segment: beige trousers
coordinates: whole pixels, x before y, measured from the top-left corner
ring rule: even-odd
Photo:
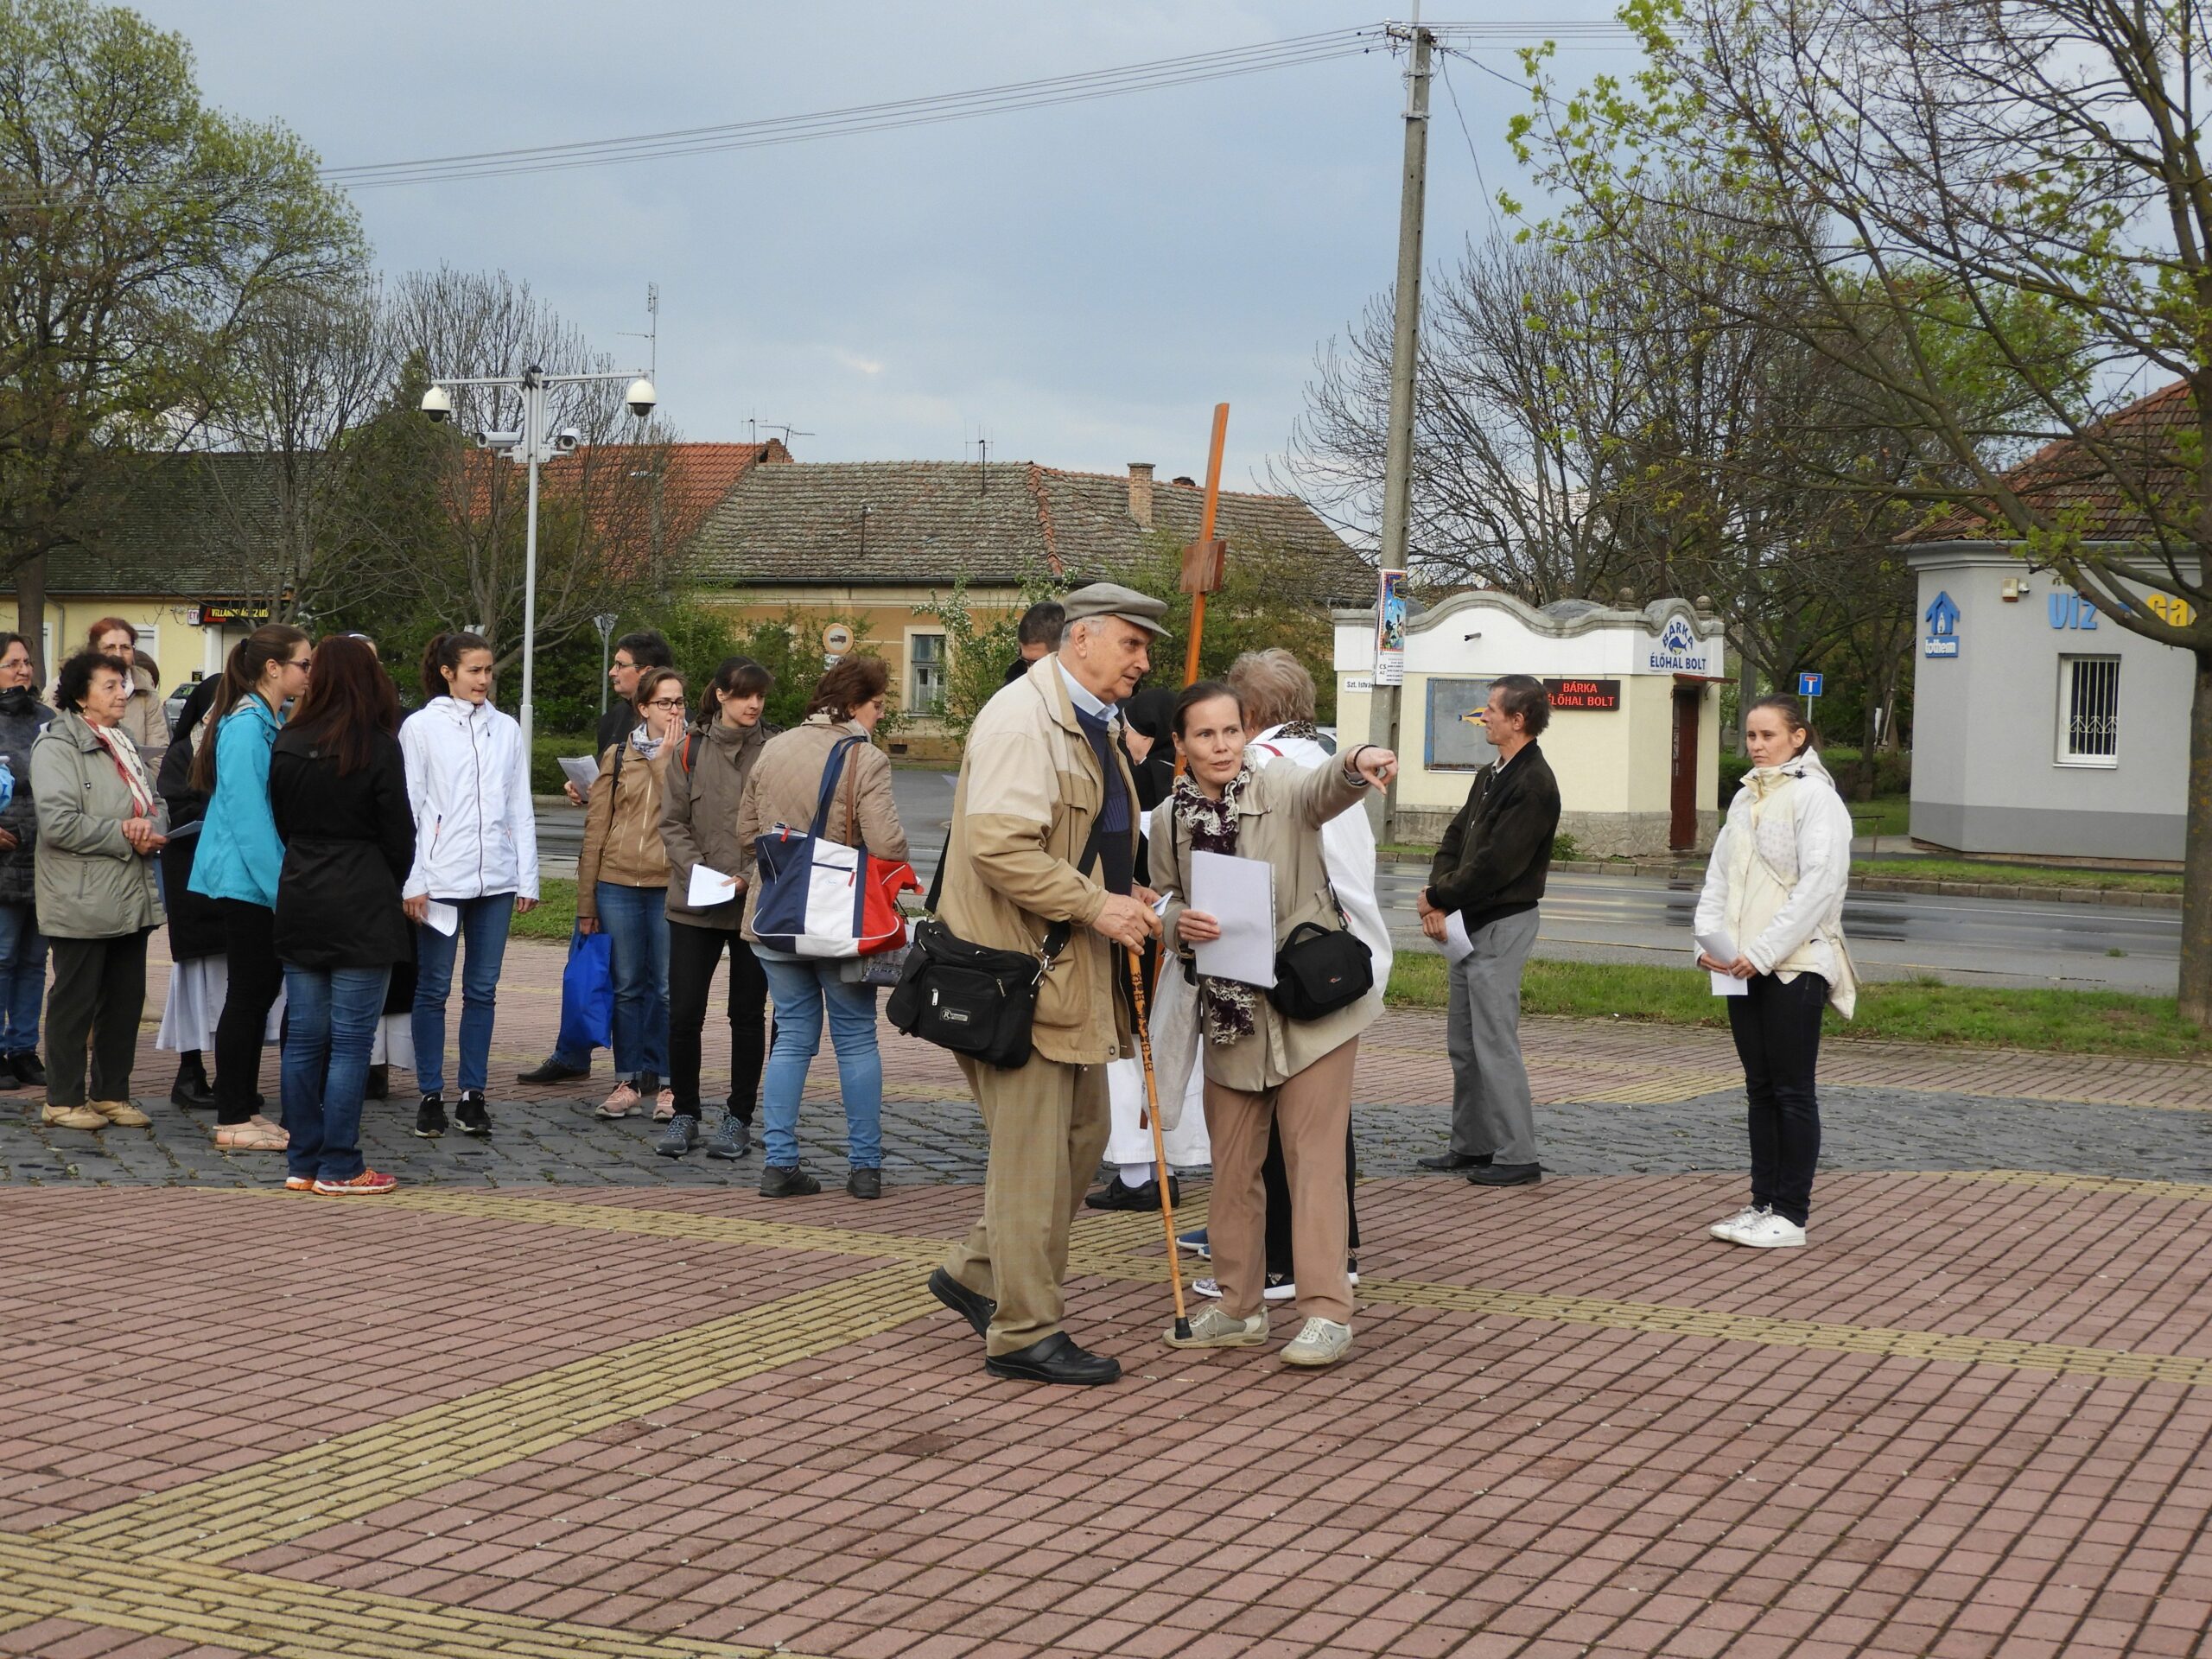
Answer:
[[[1266,1193],[1262,1171],[1273,1122],[1280,1125],[1292,1211],[1293,1260],[1299,1315],[1350,1324],[1354,1304],[1348,1271],[1349,1221],[1344,1160],[1357,1039],[1354,1038],[1270,1090],[1249,1094],[1207,1079],[1204,1103],[1215,1158],[1207,1235],[1224,1309],[1237,1319],[1248,1319],[1262,1307],[1265,1274]]]
[[[987,1352],[995,1357],[1020,1351],[1061,1329],[1071,1224],[1102,1156],[1110,1129],[1107,1068],[1065,1065],[1033,1056],[1025,1066],[1007,1071],[960,1058],[959,1064],[977,1100],[989,1138],[982,1217],[944,1262],[947,1273],[971,1291],[996,1301],[997,1310],[987,1336]]]

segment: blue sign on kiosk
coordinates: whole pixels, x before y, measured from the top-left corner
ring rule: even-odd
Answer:
[[[1818,672],[1801,672],[1798,682],[1798,694],[1801,698],[1816,698],[1822,694],[1823,675]]]
[[[1958,625],[1960,614],[1957,606],[1945,592],[1939,592],[1925,613],[1929,630],[1924,640],[1924,656],[1930,658],[1955,658],[1959,654]]]

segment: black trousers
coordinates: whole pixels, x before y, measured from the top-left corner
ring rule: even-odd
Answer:
[[[1266,1192],[1265,1260],[1268,1273],[1294,1280],[1292,1235],[1292,1204],[1279,1125],[1271,1128],[1269,1144],[1261,1169]],[[1348,1124],[1345,1147],[1346,1197],[1349,1226],[1348,1240],[1350,1250],[1356,1255],[1360,1241],[1356,1207],[1357,1158],[1351,1133]]]
[[[215,1037],[217,1121],[219,1125],[244,1124],[258,1110],[258,1083],[267,1018],[283,986],[283,969],[273,948],[273,909],[245,901],[218,899],[226,941],[228,986]]]
[[[48,938],[54,976],[47,1007],[47,1100],[55,1106],[81,1106],[90,1100],[122,1101],[130,1099],[130,1077],[145,998],[148,930],[106,938]],[[91,1090],[87,1094],[88,1041]]]
[[[1802,972],[1787,984],[1770,974],[1749,980],[1747,995],[1727,1000],[1732,1033],[1746,1075],[1752,1205],[1770,1207],[1800,1227],[1806,1225],[1821,1142],[1815,1074],[1822,1014],[1830,988],[1824,976]]]
[[[766,975],[752,950],[735,930],[695,925],[671,917],[668,929],[669,1081],[677,1116],[701,1116],[702,1035],[712,977],[726,949],[731,960],[726,1007],[731,1030],[731,1077],[726,1106],[734,1116],[748,1125],[753,1121],[766,1051],[765,1027],[769,993]]]

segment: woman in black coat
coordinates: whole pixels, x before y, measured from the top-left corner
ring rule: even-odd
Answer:
[[[213,725],[206,719],[220,683],[219,677],[198,681],[179,713],[172,741],[159,763],[156,788],[169,809],[171,830],[159,861],[172,966],[156,1047],[179,1052],[180,1063],[169,1098],[175,1106],[213,1109],[216,1103],[205,1067],[204,1050],[210,1046],[228,987],[226,944],[217,902],[191,890],[191,880],[200,826],[209,799],[189,781],[195,744],[213,739]]]
[[[396,694],[367,642],[351,636],[333,636],[315,648],[308,690],[272,748],[270,792],[275,824],[285,848],[274,911],[273,943],[284,970],[288,1015],[281,1071],[289,1188],[342,1197],[390,1192],[394,1178],[367,1168],[359,1147],[359,1123],[372,1047],[392,965],[410,957],[409,925],[402,908],[401,885],[414,859],[414,829],[399,745]]]

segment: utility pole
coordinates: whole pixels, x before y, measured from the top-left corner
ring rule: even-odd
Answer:
[[[1410,41],[1404,142],[1385,482],[1379,554],[1382,570],[1406,569],[1409,537],[1414,406],[1422,265],[1423,225],[1433,35],[1421,27],[1416,0],[1411,23],[1390,32]],[[1399,748],[1401,685],[1382,683],[1380,650],[1370,698],[1369,741],[1395,751]],[[1382,791],[1372,792],[1367,806],[1379,841],[1395,840],[1397,785],[1395,778]],[[1382,596],[1378,588],[1377,636],[1380,639]]]

